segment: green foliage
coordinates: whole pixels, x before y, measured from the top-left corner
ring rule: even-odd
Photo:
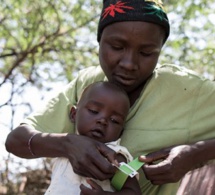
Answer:
[[[213,0],[190,0],[174,1],[170,0],[166,2],[166,7],[169,13],[169,17],[171,24],[171,34],[170,38],[165,47],[161,61],[162,63],[169,62],[184,66],[197,72],[201,75],[206,76],[214,80],[215,76],[215,68],[214,64],[215,56],[215,39],[214,35],[215,31],[215,15],[213,10],[215,9],[215,4]]]
[[[51,82],[56,80],[54,79],[71,80],[72,78],[72,73],[84,66],[87,66],[98,63],[96,56],[97,50],[97,45],[94,43],[85,45],[91,41],[89,39],[91,35],[95,40],[95,34],[91,33],[96,31],[96,21],[99,13],[97,8],[98,1],[92,1],[89,3],[85,3],[85,1],[70,1],[66,0],[52,1],[51,0],[41,1],[25,0],[21,1],[9,0],[1,2],[0,19],[1,26],[0,37],[1,48],[0,53],[1,64],[0,67],[2,81],[4,82],[15,74],[20,73],[26,80],[31,81],[38,85],[42,83],[43,77],[39,78],[42,81],[38,81],[38,72],[40,69],[44,70],[44,65],[45,63],[47,72],[53,71],[52,66],[53,63],[58,64],[59,70],[53,77],[49,77]]]

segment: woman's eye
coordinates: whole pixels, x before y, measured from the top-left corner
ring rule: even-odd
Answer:
[[[141,52],[139,53],[143,56],[147,56],[146,57],[151,55],[153,53]]]
[[[115,50],[122,50],[123,48],[123,47],[115,45],[110,46]]]

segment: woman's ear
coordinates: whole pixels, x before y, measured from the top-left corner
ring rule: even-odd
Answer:
[[[74,106],[73,105],[70,111],[69,117],[71,122],[75,123],[76,111],[78,109]]]

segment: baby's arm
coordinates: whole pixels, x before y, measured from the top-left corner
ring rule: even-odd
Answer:
[[[91,189],[87,187],[82,184],[80,187],[81,191],[81,193],[80,195],[116,195],[141,195],[141,192],[139,184],[136,178],[137,177],[130,178],[129,176],[124,185],[120,191],[111,192],[105,191],[95,182],[89,179],[87,181],[89,185],[90,185],[92,189]],[[118,154],[117,157],[118,162],[126,162],[126,160],[124,156],[120,154]]]
[[[111,194],[122,195],[141,195],[141,190],[138,182],[136,177],[130,178],[132,177],[128,177],[128,178],[120,191],[117,191]],[[119,154],[117,154],[117,158],[118,162],[126,162],[127,164],[125,157],[123,155]],[[108,193],[106,194],[108,195]]]

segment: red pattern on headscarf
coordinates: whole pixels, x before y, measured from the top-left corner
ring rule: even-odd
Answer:
[[[110,4],[109,7],[107,7],[104,11],[102,15],[102,20],[108,16],[109,15],[113,17],[115,16],[115,12],[122,13],[126,13],[125,10],[122,9],[134,9],[133,7],[124,5],[128,2],[124,2],[124,3],[120,1],[119,1],[115,4]]]

